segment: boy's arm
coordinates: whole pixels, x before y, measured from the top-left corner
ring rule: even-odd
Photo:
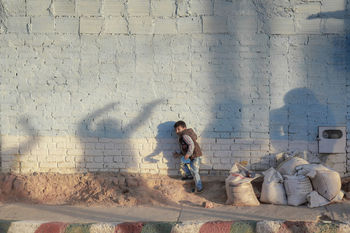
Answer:
[[[194,151],[194,146],[195,146],[193,141],[190,136],[186,135],[184,135],[183,138],[185,142],[188,146],[188,148],[187,152],[185,156],[186,159],[190,158],[190,155],[191,157]]]
[[[178,157],[182,156],[182,154],[177,152],[176,150],[174,153],[173,151],[173,156],[174,158],[178,158]]]
[[[180,157],[185,155],[185,154],[182,149],[180,142],[178,140],[179,149],[180,147],[180,152],[177,151],[177,150],[173,152],[173,157],[176,158]]]

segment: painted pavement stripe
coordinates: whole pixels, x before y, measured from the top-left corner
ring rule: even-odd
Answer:
[[[232,224],[230,233],[255,233],[256,231],[256,226],[257,222],[255,221],[237,221]]]
[[[1,221],[0,219],[0,232],[8,232],[9,227],[10,229],[11,222],[9,221]]]
[[[39,228],[41,224],[45,223],[46,222],[38,221],[13,221],[15,222],[11,222],[11,224],[7,232],[8,233],[35,233],[35,231]]]
[[[90,233],[90,226],[93,224],[69,224],[66,228],[64,233]]]
[[[64,233],[68,224],[60,222],[47,222],[49,223],[44,223],[39,226],[39,228],[34,232],[37,233]]]
[[[199,233],[201,226],[205,223],[203,222],[182,222],[184,223],[179,223],[175,224],[173,228],[172,229],[171,233]]]
[[[134,223],[122,223],[117,225],[115,229],[115,233],[141,233],[144,225],[144,223],[140,222],[136,222]]]
[[[224,221],[220,222],[218,221],[216,222],[207,222],[202,225],[200,229],[199,233],[214,233],[212,232],[219,233],[230,233],[231,229],[231,225],[233,224],[233,221]]]
[[[171,232],[173,227],[175,224],[176,223],[160,222],[155,222],[153,223],[147,223],[143,226],[142,231],[141,233],[169,233]]]
[[[95,223],[90,226],[90,233],[115,233],[116,229],[116,225],[117,227],[118,223]]]

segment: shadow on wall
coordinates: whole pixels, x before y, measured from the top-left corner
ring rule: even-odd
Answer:
[[[330,113],[327,105],[322,104],[311,90],[307,88],[297,88],[288,92],[284,97],[284,104],[281,108],[272,110],[270,113],[270,138],[272,147],[277,151],[284,151],[291,148],[289,143],[294,143],[294,146],[298,145],[300,150],[307,150],[308,142],[316,142],[318,133],[318,126],[334,125],[335,121],[331,112]]]
[[[335,11],[331,12],[322,12],[317,14],[313,14],[307,17],[307,19],[315,19],[319,18],[324,19],[331,19],[329,18],[338,19],[344,19],[346,18],[346,14],[348,14],[348,12],[346,11]]]
[[[200,135],[206,138],[222,140],[222,145],[216,145],[204,150],[203,161],[209,161],[214,170],[223,171],[230,170],[234,162],[247,161],[250,166],[252,160],[250,149],[250,145],[241,145],[233,143],[232,139],[258,139],[260,131],[255,130],[257,128],[262,131],[261,127],[257,127],[258,124],[266,124],[266,120],[257,119],[254,109],[262,102],[261,106],[266,105],[261,99],[265,99],[264,93],[266,74],[263,70],[267,63],[264,58],[266,52],[260,47],[267,45],[267,36],[263,35],[258,32],[258,19],[255,5],[253,1],[214,1],[214,14],[219,17],[226,16],[227,30],[223,35],[220,31],[222,27],[221,23],[213,24],[212,28],[206,29],[216,33],[208,37],[206,43],[203,47],[208,47],[209,59],[208,63],[209,67],[204,69],[210,73],[210,90],[207,95],[211,105],[210,110],[211,115],[204,132]],[[228,139],[226,143],[224,139]],[[209,149],[209,153],[205,152]]]
[[[111,103],[102,108],[97,110],[90,115],[80,121],[80,125],[78,130],[84,155],[82,161],[77,161],[77,170],[86,172],[109,171],[115,174],[108,173],[108,177],[114,177],[118,179],[118,185],[120,189],[114,191],[120,192],[120,197],[126,201],[134,200],[133,197],[136,197],[136,203],[143,204],[158,203],[175,205],[175,203],[164,195],[155,195],[153,190],[150,186],[153,181],[141,176],[138,174],[125,174],[128,173],[139,173],[142,159],[139,153],[140,148],[138,144],[132,142],[132,136],[137,134],[137,130],[149,120],[153,111],[162,101],[158,99],[146,104],[137,116],[128,123],[125,127],[121,124],[120,120],[110,117],[112,111],[117,110],[118,103]],[[104,195],[108,195],[109,186],[104,183],[104,179],[99,179],[98,174],[93,174],[98,186],[100,186]],[[157,139],[163,136],[169,137],[168,123],[159,125]],[[111,201],[119,202],[119,199]],[[129,194],[132,198],[129,200]]]
[[[284,104],[281,108],[275,109],[270,111],[269,125],[270,129],[270,141],[272,151],[276,152],[295,151],[311,150],[314,148],[310,148],[310,143],[317,147],[318,126],[335,125],[336,123],[332,113],[328,109],[327,105],[321,103],[317,98],[313,91],[307,88],[295,88],[286,93],[283,99]],[[270,166],[277,166],[276,161],[275,154],[263,156],[262,161],[269,161]],[[263,164],[257,163],[253,163],[250,167],[254,170],[266,170]]]
[[[147,104],[139,114],[131,122],[124,126],[121,124],[120,120],[110,117],[108,113],[117,109],[118,103],[111,103],[102,108],[97,110],[80,121],[78,132],[81,141],[81,145],[83,149],[84,159],[77,163],[78,170],[101,171],[111,171],[111,169],[115,169],[116,173],[119,169],[132,169],[136,171],[139,171],[138,164],[139,156],[137,148],[128,141],[136,132],[151,116],[152,112],[156,106],[160,104],[162,100],[156,100]]]
[[[163,142],[166,140],[173,140],[175,143],[177,139],[177,136],[174,130],[174,126],[175,122],[173,121],[170,121],[159,124],[157,128],[157,134],[155,138],[156,140],[156,146],[153,152],[144,158],[145,162],[156,163],[160,161],[158,160],[164,158],[167,162],[168,168],[173,168],[175,162],[173,158],[171,144]],[[157,157],[162,153],[162,158]]]
[[[121,123],[117,119],[109,118],[105,119],[105,117],[109,112],[114,110],[119,103],[110,103],[99,109],[94,112],[79,123],[79,128],[78,133],[80,137],[106,138],[123,138],[123,132],[121,128]]]
[[[344,6],[345,10],[332,11],[309,15],[308,20],[313,21],[318,19],[324,27],[324,30],[328,33],[327,38],[327,45],[323,47],[330,47],[331,49],[325,54],[324,59],[328,59],[324,63],[333,67],[330,69],[326,70],[327,79],[328,83],[322,92],[327,93],[328,101],[328,107],[333,112],[335,120],[333,125],[342,126],[347,126],[347,139],[350,135],[349,126],[349,105],[347,104],[349,97],[348,98],[350,80],[349,76],[350,68],[350,37],[349,33],[350,11],[349,12],[350,1],[344,1]],[[338,163],[336,170],[343,174],[349,171],[349,163],[346,164],[347,159],[343,157],[342,160],[344,162],[341,169]],[[329,166],[337,165],[332,158],[334,155],[322,156],[321,160]]]
[[[342,11],[323,12],[316,14],[308,15],[307,19],[311,21],[313,20],[320,19],[322,24],[325,28],[327,34],[328,33],[330,47],[332,45],[333,51],[326,57],[330,57],[331,62],[326,62],[332,64],[337,69],[337,73],[341,78],[349,79],[348,76],[350,61],[350,35],[349,37],[350,30],[349,26],[350,18],[350,11],[346,10]],[[349,9],[350,6],[350,0],[347,4]],[[335,33],[337,35],[331,35]],[[336,77],[338,80],[340,77]],[[336,79],[332,81],[337,81]],[[335,77],[331,78],[334,79]]]
[[[350,18],[350,10],[346,11],[341,11],[323,12],[316,14],[309,15],[307,19],[311,21],[317,19],[321,19],[324,25],[334,25],[334,28],[330,27],[330,26],[325,29],[329,31],[329,42],[333,49],[330,54],[326,54],[330,57],[331,61],[326,63],[331,63],[337,70],[333,71],[332,80],[335,84],[348,85],[349,76],[350,66],[350,30],[349,26]],[[348,9],[350,9],[350,1],[348,1]],[[339,35],[331,35],[332,31]],[[341,81],[346,83],[340,83]]]
[[[215,113],[214,117],[213,115],[214,120],[210,122],[205,131],[203,135],[208,138],[223,138],[225,139],[239,137],[241,129],[242,105],[238,101],[234,99],[222,97],[223,98],[216,98],[215,103],[212,108],[211,112]],[[226,94],[230,94],[227,91]]]
[[[5,148],[6,146],[0,140],[0,154],[1,152],[0,161],[0,172],[4,170],[11,172],[17,172],[21,173],[22,167],[21,156],[26,154],[38,143],[39,139],[38,131],[35,128],[31,122],[29,116],[23,116],[18,120],[19,128],[24,130],[27,133],[25,134],[28,138],[23,142],[19,142],[19,144],[15,145],[11,148]]]

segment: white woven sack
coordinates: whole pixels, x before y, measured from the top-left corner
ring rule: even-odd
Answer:
[[[264,172],[263,171],[264,178],[260,200],[261,201],[266,203],[277,204],[285,205],[287,204],[287,200],[284,187],[283,184],[283,178],[280,173],[275,170],[274,168],[271,168]]]
[[[307,161],[301,158],[297,157],[291,157],[289,158],[288,158],[279,165],[277,169],[278,172],[283,175],[294,175],[296,171],[295,168],[298,166],[305,164],[309,164]]]
[[[231,173],[225,180],[225,184],[227,196],[227,199],[226,204],[230,205],[243,206],[258,206],[260,203],[257,198],[252,187],[251,182],[254,179],[245,177],[238,173]]]
[[[304,176],[291,176],[288,175],[284,176],[284,185],[287,196],[288,201],[288,205],[298,206],[307,202],[307,196],[311,191],[312,193],[312,186],[310,181],[308,177]]]
[[[341,179],[339,173],[335,171],[331,170],[318,170],[316,171],[312,171],[306,175],[310,177],[313,186],[315,190],[316,191],[322,196],[328,200],[330,201],[336,197],[339,193],[341,189]]]
[[[307,195],[307,198],[308,204],[307,204],[309,208],[313,208],[323,206],[329,204],[330,202],[326,199],[320,195],[315,191],[313,191]]]

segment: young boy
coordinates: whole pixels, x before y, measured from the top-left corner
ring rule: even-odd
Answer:
[[[174,152],[174,157],[181,157],[180,167],[180,171],[182,176],[182,180],[194,179],[195,183],[195,188],[191,192],[201,193],[203,190],[203,188],[199,173],[199,170],[201,158],[200,157],[202,154],[199,144],[196,142],[197,136],[192,129],[187,129],[185,121],[179,121],[174,124],[175,131],[178,136],[178,140],[181,151],[181,153]]]

